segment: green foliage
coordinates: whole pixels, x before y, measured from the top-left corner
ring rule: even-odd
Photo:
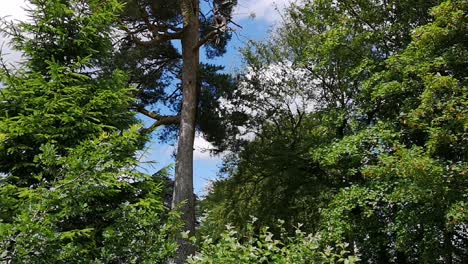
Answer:
[[[198,263],[274,263],[282,264],[331,263],[357,263],[359,258],[351,255],[347,244],[340,244],[335,248],[329,247],[322,251],[319,248],[318,237],[301,231],[299,226],[295,228],[294,236],[288,236],[284,227],[284,221],[279,220],[276,225],[277,229],[281,230],[277,236],[270,232],[267,227],[263,227],[260,232],[256,232],[254,226],[255,218],[246,224],[246,232],[241,235],[231,226],[227,225],[225,230],[220,234],[220,238],[214,239],[208,236],[202,238],[199,253],[191,258],[188,262],[193,264]]]
[[[239,159],[229,164],[225,164],[224,171],[230,177],[213,182],[213,190],[201,203],[202,209],[210,212],[205,222],[206,226],[202,226],[202,231],[214,236],[223,230],[225,225],[229,223],[242,228],[252,215],[256,215],[259,220],[255,223],[261,226],[270,226],[273,232],[277,232],[276,225],[277,220],[282,218],[286,223],[287,231],[292,235],[295,231],[292,227],[299,222],[307,224],[302,228],[309,233],[317,230],[316,220],[319,216],[320,208],[324,207],[332,195],[343,182],[331,178],[327,178],[319,164],[309,158],[309,150],[329,140],[334,136],[334,129],[328,129],[331,125],[319,114],[305,117],[294,131],[290,130],[288,120],[284,118],[284,123],[281,127],[271,126],[265,128],[258,138],[247,145],[239,155]]]
[[[177,216],[172,213],[168,214],[161,197],[161,182],[156,178],[152,178],[136,172],[129,166],[137,164],[133,158],[118,160],[112,155],[121,152],[130,153],[135,151],[135,144],[139,139],[138,129],[134,128],[122,134],[104,134],[93,140],[84,141],[66,156],[58,155],[53,145],[44,145],[41,149],[42,153],[38,155],[35,164],[42,167],[44,171],[55,169],[54,182],[43,182],[36,188],[19,188],[3,182],[0,189],[2,196],[15,197],[16,213],[12,219],[2,218],[0,233],[2,253],[2,259],[19,263],[112,263],[116,262],[135,263],[147,263],[162,262],[174,253],[177,244],[168,238],[180,227],[177,223]]]
[[[358,166],[375,162],[379,153],[388,151],[386,144],[399,136],[390,124],[380,124],[376,127],[369,127],[378,123],[373,108],[362,112],[364,101],[361,92],[363,83],[372,73],[381,69],[383,63],[390,55],[403,49],[411,40],[410,31],[415,27],[429,21],[428,9],[434,4],[430,1],[418,2],[413,5],[408,1],[367,1],[305,1],[304,5],[292,6],[288,11],[283,25],[268,43],[251,43],[244,53],[248,68],[235,98],[227,98],[234,105],[228,125],[239,126],[256,135],[257,139],[243,147],[226,168],[230,177],[215,184],[214,194],[207,197],[206,208],[213,211],[215,206],[208,205],[211,198],[218,201],[225,199],[226,205],[216,209],[221,215],[214,217],[221,227],[232,221],[236,226],[250,215],[257,215],[261,224],[271,226],[277,218],[284,219],[290,226],[297,222],[304,222],[306,231],[312,231],[317,228],[320,212],[338,189],[363,180]],[[234,137],[234,150],[240,149],[235,146],[239,137],[234,136],[224,141],[229,141]],[[298,101],[307,107],[298,107]],[[276,76],[275,68],[280,68]],[[403,8],[412,5],[411,9]]]
[[[456,230],[460,227],[455,220],[449,224],[446,219],[455,219],[447,215],[450,206],[466,199],[465,195],[457,190],[453,184],[460,175],[456,175],[452,169],[426,156],[420,148],[410,149],[402,148],[393,154],[379,156],[379,164],[366,167],[362,173],[370,180],[366,185],[356,186],[342,190],[324,212],[324,241],[354,241],[355,246],[362,249],[363,259],[372,259],[379,262],[385,259],[390,259],[397,263],[404,261],[429,263],[441,257],[445,258],[459,246],[459,242],[463,241],[463,234]],[[458,241],[452,245],[450,239]],[[462,249],[458,254],[464,254]]]
[[[245,231],[243,223],[248,215],[259,215],[258,231],[262,225],[270,225],[279,218],[284,218],[288,224],[303,222],[306,231],[321,232],[320,248],[335,244],[349,243],[353,252],[367,263],[465,263],[468,241],[466,234],[467,153],[468,93],[466,70],[467,46],[467,1],[306,1],[305,5],[291,6],[284,25],[270,43],[255,44],[245,53],[250,72],[258,73],[280,62],[291,62],[293,69],[312,77],[311,85],[302,86],[317,96],[308,98],[314,108],[309,113],[272,111],[256,121],[256,138],[227,160],[226,167],[227,177],[214,184],[213,192],[208,195],[204,206],[213,213],[207,217],[207,233],[219,231],[224,223],[234,222],[242,235]],[[258,74],[246,79],[262,98],[286,98],[296,93],[286,89],[278,96],[275,86],[290,87],[289,79],[283,77],[278,83]],[[263,110],[262,99],[249,99],[249,109]],[[274,111],[289,101],[268,101]],[[263,96],[267,80],[272,88],[266,92],[272,97]],[[246,116],[256,118],[248,110]],[[272,234],[280,231],[272,228]]]
[[[442,263],[462,263],[466,256],[467,239],[463,229],[466,224],[464,209],[468,187],[466,176],[466,151],[467,97],[466,74],[460,69],[466,64],[463,59],[453,57],[452,52],[463,54],[467,51],[465,31],[467,26],[466,13],[467,4],[462,1],[447,1],[433,9],[434,21],[415,30],[412,42],[404,52],[393,56],[386,61],[387,69],[371,77],[365,87],[371,91],[372,103],[383,107],[377,109],[380,117],[397,137],[388,143],[379,143],[388,150],[378,152],[378,163],[358,164],[354,167],[361,172],[366,180],[364,184],[345,189],[337,196],[324,213],[324,230],[331,239],[354,242],[357,247],[362,249],[363,259],[377,262],[389,259],[396,263],[406,262],[433,263],[435,259]],[[348,149],[345,139],[336,143]],[[385,138],[374,133],[381,141]]]
[[[119,71],[106,75],[92,72],[88,69],[94,66],[93,61],[105,57],[111,47],[109,33],[112,22],[117,18],[115,14],[121,7],[116,1],[107,1],[103,6],[94,1],[89,2],[89,10],[82,1],[60,1],[32,1],[38,8],[31,11],[32,21],[1,30],[13,34],[14,47],[25,54],[27,60],[23,63],[24,67],[14,72],[5,69],[0,71],[0,81],[7,87],[2,90],[2,103],[0,107],[0,132],[3,138],[0,148],[0,172],[8,174],[11,181],[20,181],[14,184],[28,186],[37,182],[31,174],[39,172],[34,164],[34,159],[42,145],[48,143],[55,144],[60,155],[67,153],[67,148],[78,145],[81,141],[102,133],[123,129],[137,122],[132,113],[127,110],[133,100],[132,95],[133,89],[127,87],[127,76]],[[92,30],[88,27],[94,28],[99,34],[85,33]]]
[[[45,74],[50,66],[48,61],[53,61],[62,66],[68,67],[76,64],[87,57],[95,63],[101,58],[109,55],[112,50],[111,33],[108,27],[118,19],[119,12],[123,9],[123,5],[117,0],[108,0],[104,1],[92,0],[83,1],[73,0],[28,0],[35,7],[29,11],[31,22],[23,22],[18,25],[10,25],[2,30],[13,37],[13,43],[15,48],[22,51],[28,58],[27,63],[29,68],[38,73]],[[31,33],[27,35],[23,32]]]
[[[14,46],[26,55],[26,60],[19,69],[13,71],[4,67],[0,72],[1,91],[0,122],[0,262],[13,263],[162,263],[174,254],[177,244],[171,239],[180,227],[177,213],[170,213],[163,203],[162,190],[167,172],[151,177],[137,171],[138,162],[135,158],[135,152],[141,149],[147,138],[139,133],[139,124],[129,109],[133,102],[134,89],[128,87],[128,78],[122,71],[103,73],[95,64],[110,55],[112,25],[122,7],[117,1],[93,1],[31,0],[35,7],[31,12],[32,22],[12,27]]]
[[[4,82],[8,88],[2,90],[3,102],[0,107],[1,115],[0,131],[4,136],[0,150],[1,163],[0,170],[4,173],[8,173],[13,177],[18,178],[18,184],[29,185],[36,183],[31,174],[39,169],[33,162],[42,145],[48,143],[56,145],[58,153],[62,155],[67,152],[67,148],[75,146],[81,141],[103,132],[122,129],[135,122],[133,115],[127,110],[129,105],[132,101],[130,88],[126,88],[126,80],[125,75],[119,72],[105,78],[95,79],[53,62],[49,62],[48,77],[35,72],[29,73],[21,71],[13,76],[9,75],[2,75]],[[49,176],[44,173],[43,177],[50,180]],[[86,63],[86,60],[80,60],[79,64]]]

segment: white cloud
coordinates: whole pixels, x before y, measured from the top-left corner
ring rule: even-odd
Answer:
[[[280,122],[285,115],[296,117],[306,113],[309,113],[318,108],[317,100],[319,92],[317,85],[317,80],[310,75],[307,70],[293,65],[292,61],[287,61],[278,62],[267,65],[259,69],[255,69],[247,67],[245,73],[244,78],[239,84],[233,98],[229,101],[223,98],[220,99],[221,105],[225,111],[230,112],[240,111],[249,116],[249,121],[243,127],[238,127],[240,134],[237,138],[247,140],[253,140],[256,133],[260,132],[265,125]],[[245,98],[253,98],[250,100],[245,100]]]
[[[210,150],[212,150],[216,148],[201,135],[201,134],[197,133],[194,143],[194,160],[216,160],[220,158],[218,157],[214,157],[210,154]]]
[[[1,3],[2,8],[0,8],[0,17],[6,17],[7,15],[8,20],[13,20],[11,19],[19,20],[23,20],[27,18],[27,14],[25,10],[23,9],[28,6],[27,5],[25,0],[2,0],[2,5]]]
[[[27,19],[27,12],[23,9],[28,7],[25,0],[2,0],[0,11],[0,18],[8,21],[19,20],[23,20],[23,21]],[[9,45],[10,39],[0,34],[0,46],[2,49],[2,55],[7,63],[17,64],[21,59],[21,53],[17,52],[18,51],[13,51]]]
[[[194,149],[193,155],[194,161],[215,161],[219,160],[221,156],[214,156],[210,154],[210,150],[214,150],[215,148],[211,143],[207,141],[201,133],[196,133],[193,149]],[[146,150],[148,152],[144,154],[144,151],[138,152],[136,156],[141,158],[141,161],[152,161],[160,159],[162,157],[172,157],[176,153],[177,147],[177,141],[174,145],[170,145],[158,144],[157,146],[153,146]]]
[[[281,17],[279,13],[291,4],[294,0],[239,0],[235,12],[235,20],[239,20],[248,18],[252,16],[259,20],[262,20],[269,23],[273,23],[279,21]]]

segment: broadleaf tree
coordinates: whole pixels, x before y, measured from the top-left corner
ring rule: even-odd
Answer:
[[[224,98],[224,127],[240,126],[242,131],[230,130],[235,133],[225,137],[224,144],[233,151],[234,155],[229,156],[226,168],[235,183],[239,180],[263,193],[263,201],[255,208],[266,214],[257,216],[267,224],[274,222],[274,215],[278,210],[292,221],[303,218],[289,212],[282,205],[268,211],[266,204],[270,204],[270,197],[276,197],[278,204],[294,206],[299,214],[311,217],[318,214],[319,206],[307,208],[309,204],[318,204],[312,190],[329,190],[333,193],[336,189],[362,180],[360,173],[351,169],[359,162],[358,149],[329,166],[325,158],[329,159],[329,148],[322,152],[315,150],[362,129],[374,124],[379,106],[367,106],[369,99],[364,88],[365,81],[374,73],[383,69],[385,60],[392,54],[402,51],[411,41],[410,32],[416,27],[431,21],[430,8],[441,1],[334,1],[324,0],[320,1],[303,1],[292,5],[286,12],[283,23],[266,42],[250,42],[244,51],[246,69],[240,77],[239,88]],[[247,203],[254,203],[256,199],[247,199],[255,190],[239,187],[239,198],[233,191],[231,199],[238,203],[240,208],[251,208]],[[223,207],[231,216],[243,216],[242,221],[252,213],[236,214],[232,205]],[[308,201],[303,197],[295,201],[295,191],[302,192],[315,202]],[[283,154],[297,161],[286,164],[279,163]],[[272,188],[268,182],[284,181],[283,185]],[[363,134],[347,142],[357,142],[367,136]],[[322,203],[331,197],[324,191]],[[317,153],[311,158],[307,158],[312,148]],[[288,181],[286,175],[291,175],[295,180]],[[251,138],[255,139],[250,146],[246,146]],[[345,152],[348,146],[344,145],[340,148]],[[320,185],[327,182],[328,188]],[[318,227],[314,222],[310,226]],[[303,185],[304,189],[295,187]]]
[[[206,233],[216,233],[228,222],[234,223],[242,231],[249,214],[257,216],[259,226],[272,224],[280,217],[291,225],[301,221],[309,232],[320,232],[323,246],[347,241],[365,263],[462,263],[466,257],[466,115],[466,1],[325,1],[306,1],[289,9],[285,24],[272,39],[272,44],[255,43],[246,55],[249,66],[245,81],[250,92],[234,101],[236,111],[244,111],[245,120],[259,133],[241,149],[227,158],[226,167],[227,177],[216,182],[203,205],[211,212],[206,220]],[[289,78],[270,80],[274,74],[262,75],[268,69],[285,61],[299,72],[306,71],[314,81],[303,87],[313,92],[309,102],[314,108],[301,118],[299,114],[278,111],[281,105],[264,106],[276,98],[289,98]],[[259,98],[247,96],[264,90],[265,83],[284,87],[284,96],[273,97],[277,91],[273,88],[270,95]],[[266,116],[250,110],[263,108],[281,113],[273,118],[254,118]],[[302,120],[295,130],[290,120]]]

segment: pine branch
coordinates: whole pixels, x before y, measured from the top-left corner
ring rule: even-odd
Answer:
[[[141,106],[135,106],[134,109],[138,112],[146,116],[155,120],[156,120],[150,127],[146,128],[142,128],[139,132],[145,134],[149,134],[151,133],[160,126],[169,125],[178,125],[180,122],[180,117],[178,116],[167,116],[161,115],[153,111],[150,111]]]
[[[182,35],[182,32],[167,33],[158,33],[153,36],[150,40],[146,41],[142,40],[134,34],[134,33],[127,29],[125,29],[125,30],[137,46],[149,48],[147,47],[153,47],[161,44],[168,41],[172,40],[181,39]]]

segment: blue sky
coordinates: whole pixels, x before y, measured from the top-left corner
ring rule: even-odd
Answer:
[[[235,10],[234,17],[234,21],[238,24],[242,26],[242,29],[232,26],[237,30],[228,46],[227,53],[222,57],[211,60],[207,60],[202,54],[201,58],[203,61],[225,66],[226,72],[233,73],[240,71],[242,68],[242,59],[238,50],[249,40],[263,40],[268,36],[268,32],[272,26],[279,22],[280,18],[277,8],[280,9],[293,0],[238,0],[238,4]],[[208,151],[203,152],[203,149],[210,148],[210,144],[198,134],[195,141],[194,166],[194,183],[195,193],[202,195],[207,182],[216,178],[221,162],[221,157],[211,157]],[[169,166],[174,164],[173,155],[174,146],[164,144],[160,144],[155,141],[149,144],[144,156],[141,157],[142,162],[151,161],[157,162],[151,166],[145,163],[141,167],[145,168],[147,173],[153,173],[163,167]],[[0,11],[0,17],[8,16],[12,19],[24,20],[26,15],[23,9],[26,5],[26,0],[2,0]],[[11,53],[6,59],[12,61],[18,60],[19,54],[12,53],[6,45],[3,48],[4,53]],[[8,41],[0,35],[0,45]],[[201,0],[202,5],[206,0]]]

